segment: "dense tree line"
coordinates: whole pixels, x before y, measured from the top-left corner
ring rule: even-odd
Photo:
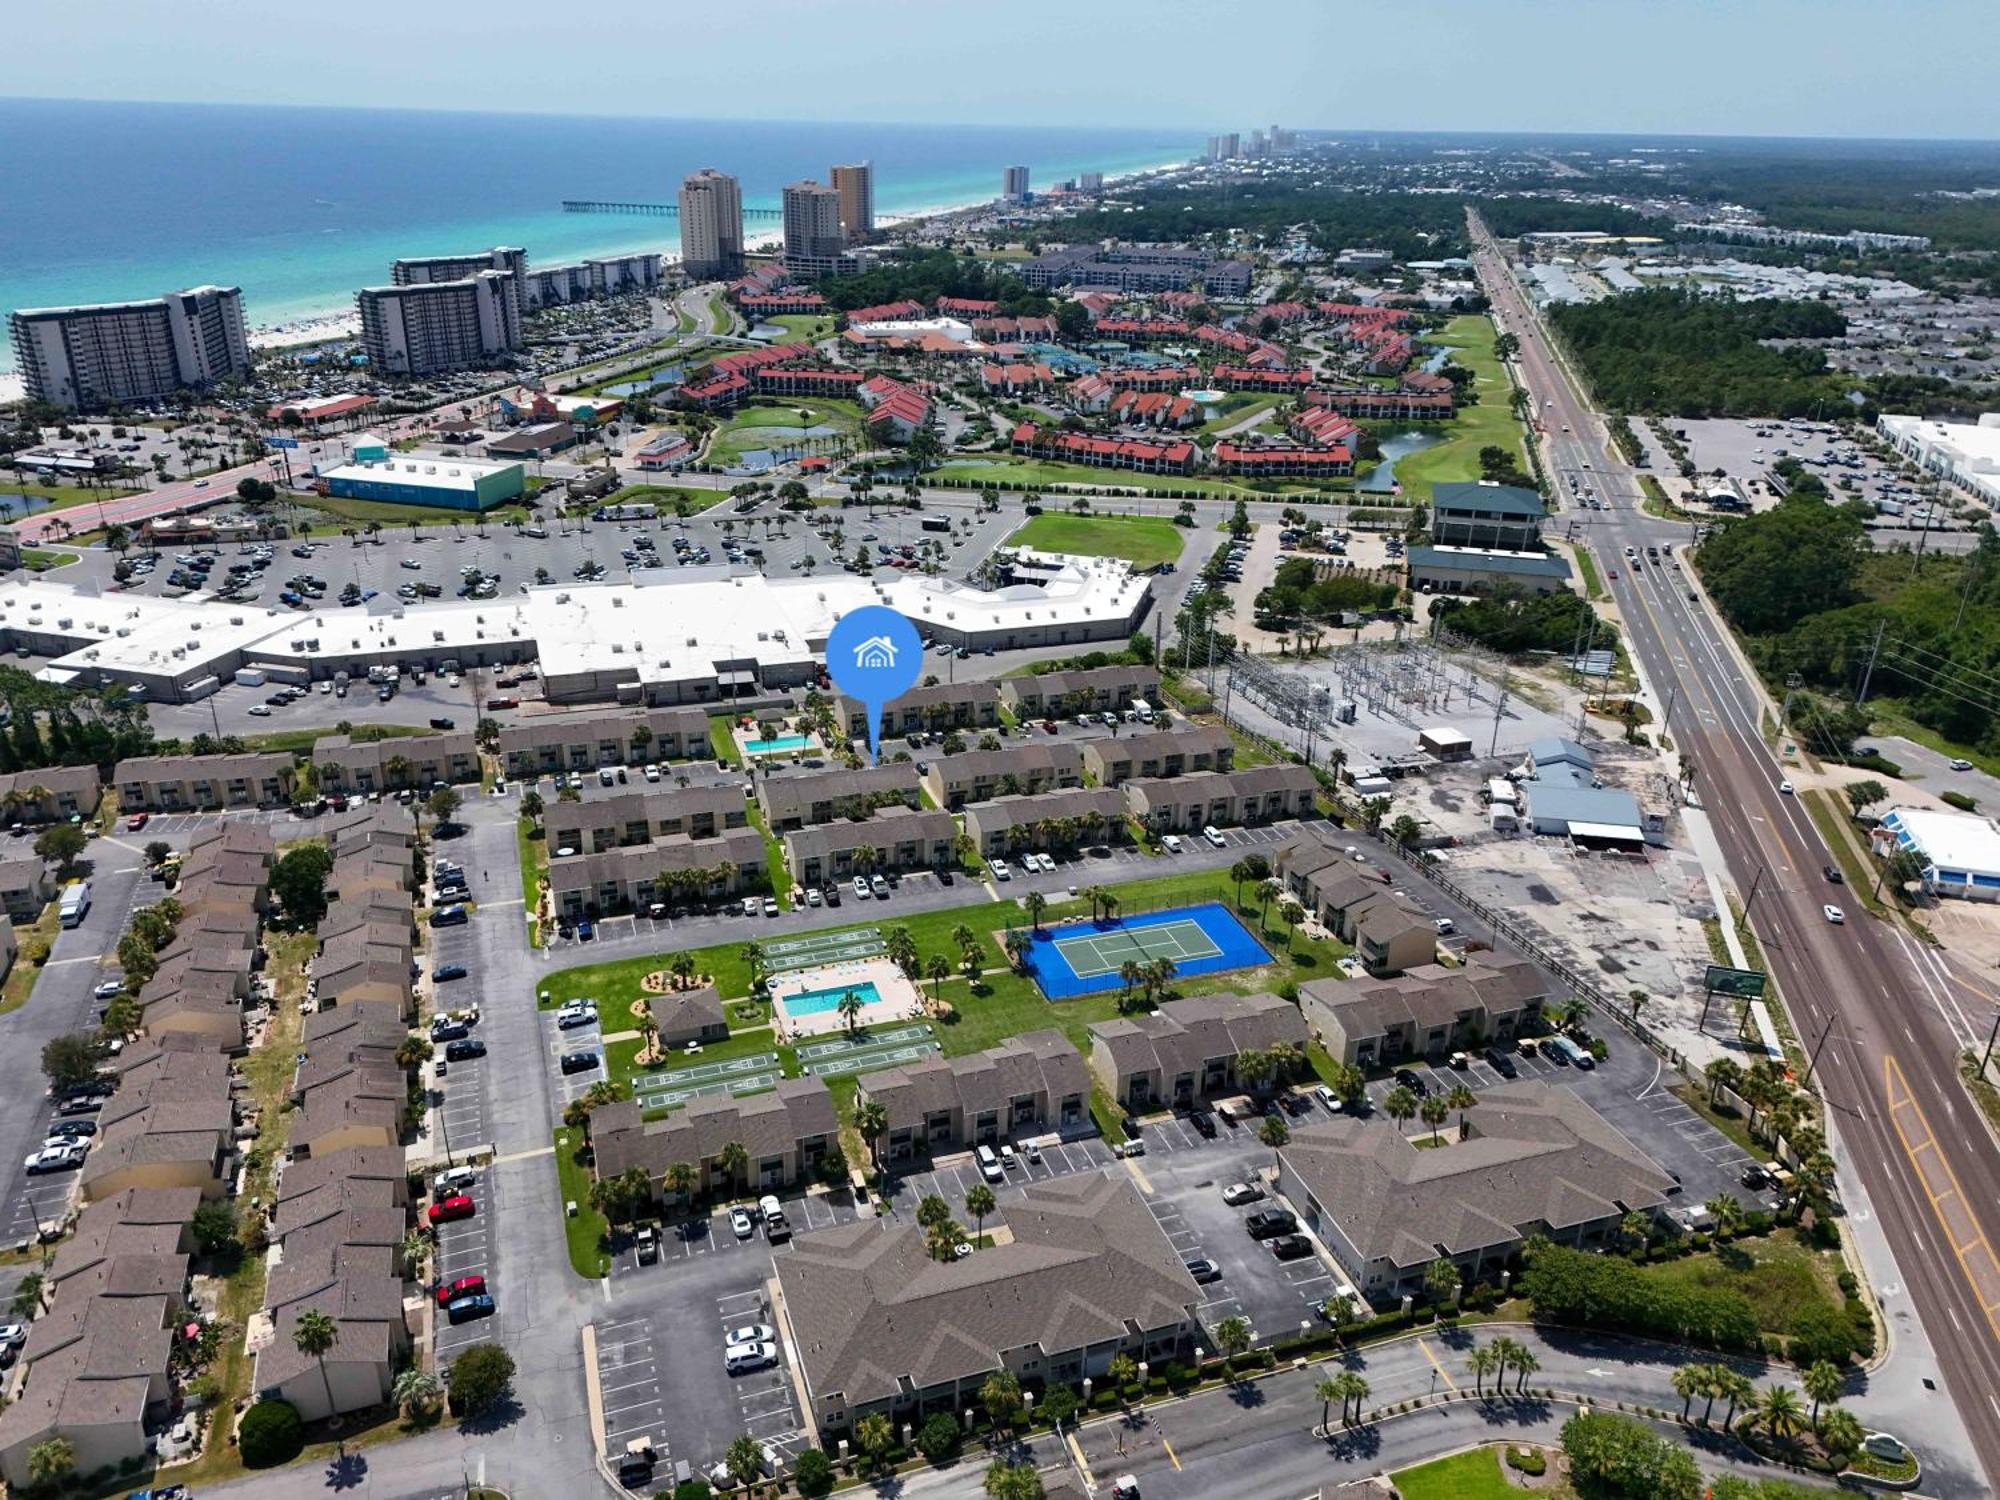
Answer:
[[[1676,288],[1654,288],[1588,303],[1560,303],[1549,309],[1552,320],[1583,366],[1600,403],[1616,411],[1665,413],[1687,417],[1811,414],[1817,404],[1839,399],[1855,382],[1828,374],[1822,350],[1806,347],[1772,348],[1761,340],[1833,338],[1846,332],[1845,318],[1828,303],[1778,299],[1729,300]]]
[[[1393,606],[1399,593],[1398,586],[1351,573],[1336,573],[1324,578],[1317,577],[1317,564],[1310,558],[1293,558],[1280,565],[1271,584],[1257,593],[1254,605],[1258,627],[1276,631],[1288,630],[1304,624],[1337,622],[1345,612],[1375,612]]]
[[[901,253],[866,273],[822,279],[816,286],[832,307],[841,312],[913,298],[928,304],[940,295],[998,302],[1003,316],[1039,316],[1055,310],[1054,300],[1025,286],[1021,280],[978,260],[941,250]]]
[[[1758,1319],[1748,1300],[1736,1290],[1685,1286],[1648,1276],[1640,1267],[1620,1257],[1595,1255],[1558,1246],[1545,1246],[1530,1256],[1519,1284],[1521,1292],[1531,1300],[1537,1316],[1574,1324],[1618,1329],[1623,1332],[1725,1350],[1747,1350],[1759,1347]]]
[[[1604,203],[1575,203],[1556,199],[1520,196],[1479,200],[1473,203],[1496,238],[1512,238],[1535,232],[1592,231],[1639,236],[1668,237],[1672,232],[1671,222]]]
[[[1240,231],[1268,244],[1292,240],[1302,225],[1306,237],[1325,249],[1360,246],[1385,249],[1401,261],[1467,254],[1463,199],[1445,195],[1359,192],[1281,181],[1270,183],[1233,182],[1195,187],[1160,187],[1119,196],[1131,209],[1096,211],[1065,219],[1051,230],[1051,238],[1074,244],[1111,237],[1142,241],[1218,240]]]
[[[1539,651],[1569,653],[1576,649],[1612,649],[1619,639],[1615,626],[1599,618],[1587,600],[1566,590],[1540,595],[1505,589],[1480,599],[1438,599],[1432,604],[1432,617],[1445,630],[1510,656]]]
[[[1710,533],[1696,555],[1705,582],[1719,607],[1737,628],[1756,635],[1785,631],[1809,615],[1851,603],[1867,545],[1862,519],[1854,508],[1832,506],[1807,491],[1797,489],[1776,507]]]
[[[0,703],[6,704],[8,722],[0,732],[0,774],[63,766],[95,765],[106,772],[120,759],[153,753],[154,738],[142,705],[115,689],[99,691],[66,688],[43,682],[17,668],[0,666]]]

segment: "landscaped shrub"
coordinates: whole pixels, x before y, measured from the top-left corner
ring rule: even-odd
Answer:
[[[1977,807],[1976,799],[1964,793],[1954,790],[1946,790],[1939,795],[1949,805],[1966,812],[1975,812]]]
[[[794,1465],[794,1480],[801,1495],[810,1498],[824,1496],[832,1490],[836,1478],[832,1462],[824,1452],[816,1448],[808,1448],[799,1454]]]
[[[1724,1349],[1752,1349],[1760,1346],[1756,1316],[1747,1299],[1735,1291],[1687,1287],[1660,1282],[1623,1259],[1597,1256],[1561,1247],[1547,1247],[1533,1255],[1518,1285],[1533,1304],[1536,1315],[1563,1322],[1605,1327]]]
[[[917,1449],[932,1463],[941,1463],[956,1455],[960,1445],[960,1428],[948,1413],[939,1412],[932,1415],[918,1431],[915,1441]]]
[[[1546,1472],[1547,1464],[1546,1457],[1539,1449],[1510,1446],[1505,1449],[1505,1460],[1508,1466],[1525,1475],[1540,1476]]]
[[[242,1418],[238,1432],[239,1451],[246,1467],[263,1468],[285,1463],[298,1456],[303,1446],[303,1423],[297,1409],[288,1402],[276,1400],[263,1400],[252,1406]]]

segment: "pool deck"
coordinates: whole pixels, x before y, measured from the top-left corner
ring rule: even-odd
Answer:
[[[803,1038],[847,1031],[847,1023],[837,1009],[795,1016],[784,1004],[787,997],[814,991],[854,987],[873,982],[879,999],[864,1006],[855,1024],[860,1027],[925,1017],[921,991],[895,964],[880,956],[796,971],[772,981],[775,1034],[781,1042],[795,1042]]]

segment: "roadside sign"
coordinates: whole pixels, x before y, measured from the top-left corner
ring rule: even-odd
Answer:
[[[1716,965],[1709,965],[1706,970],[1704,984],[1707,992],[1749,999],[1761,998],[1766,993],[1767,975],[1763,972]]]
[[[297,449],[300,445],[298,438],[288,437],[268,437],[264,439],[266,446],[276,449]]]

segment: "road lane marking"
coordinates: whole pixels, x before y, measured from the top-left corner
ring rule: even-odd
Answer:
[[[2000,1339],[2000,1261],[1963,1196],[1961,1187],[1894,1055],[1886,1053],[1883,1060],[1883,1090],[1892,1124],[1953,1253],[1995,1337]]]
[[[1438,1359],[1429,1344],[1420,1336],[1416,1341],[1418,1346],[1447,1386],[1448,1390],[1456,1391],[1457,1387],[1449,1372]]]
[[[1168,1440],[1162,1434],[1161,1443],[1163,1450],[1177,1472],[1182,1471],[1183,1466]]]

